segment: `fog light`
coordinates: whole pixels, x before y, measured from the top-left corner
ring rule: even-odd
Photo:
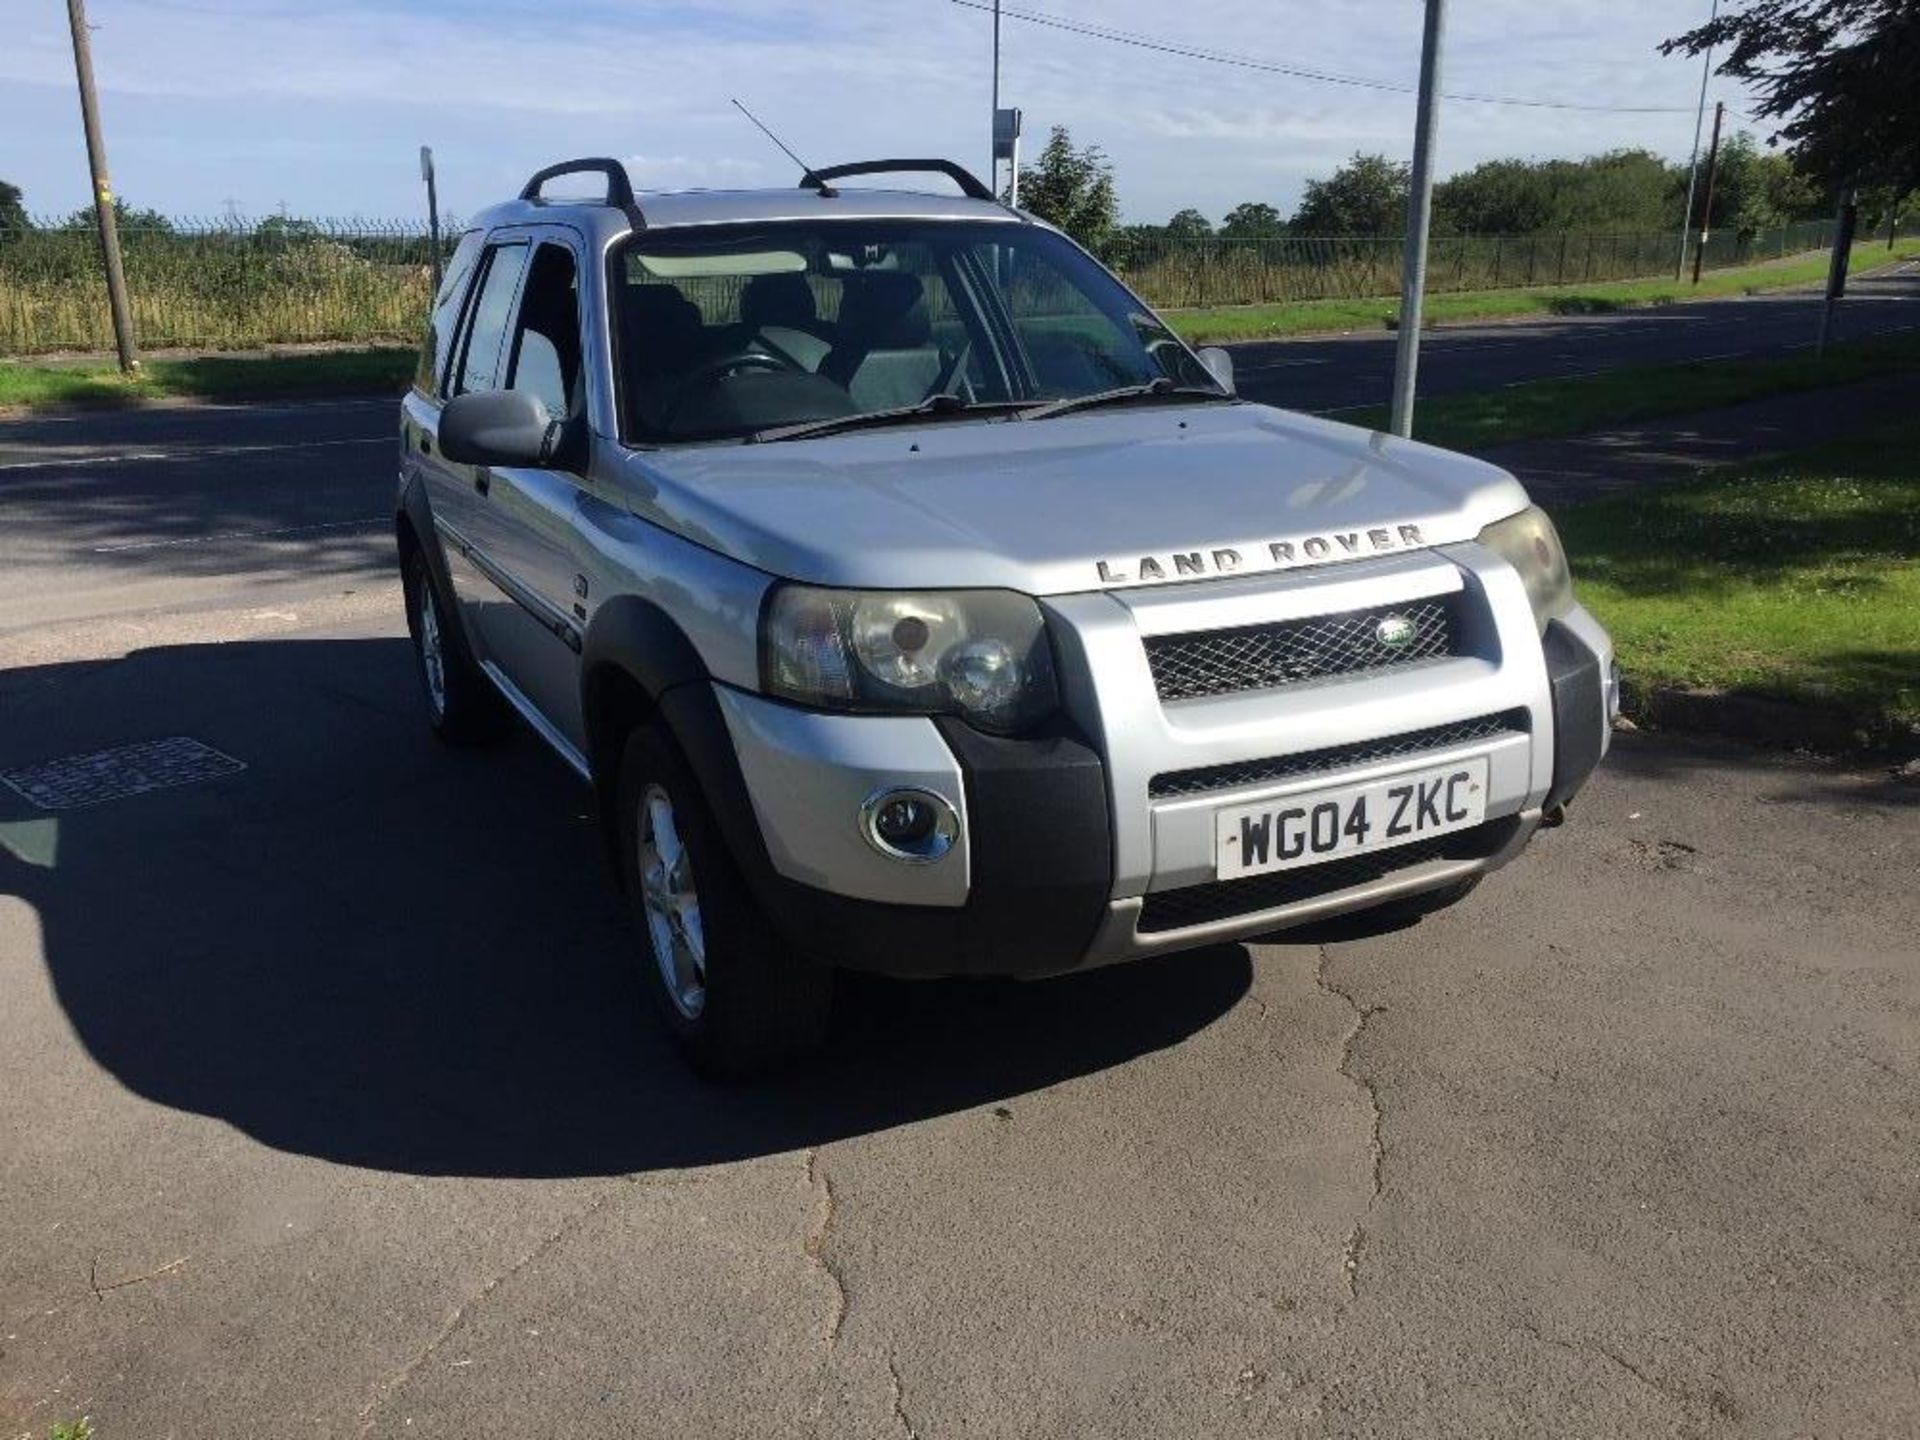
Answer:
[[[860,827],[869,844],[888,858],[910,863],[931,863],[947,855],[959,835],[959,819],[952,806],[942,797],[923,790],[895,789],[878,792],[866,800],[860,812]]]

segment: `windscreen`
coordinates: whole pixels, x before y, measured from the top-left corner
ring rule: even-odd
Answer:
[[[625,438],[641,444],[742,439],[784,426],[927,404],[944,419],[1167,380],[1183,387],[1218,388],[1202,366],[1112,275],[1059,235],[1028,223],[915,223],[832,220],[643,233],[630,240],[615,262],[612,308]]]

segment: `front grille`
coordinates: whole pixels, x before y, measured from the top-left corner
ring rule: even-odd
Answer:
[[[1267,759],[1231,763],[1156,775],[1149,783],[1149,796],[1162,799],[1276,782],[1311,773],[1380,762],[1529,729],[1531,720],[1526,709],[1515,710],[1380,738]]]
[[[1375,881],[1420,864],[1439,859],[1483,859],[1497,852],[1512,837],[1519,818],[1510,816],[1454,833],[1385,850],[1240,879],[1212,882],[1145,895],[1137,929],[1141,934],[1170,931],[1291,905]]]
[[[1445,595],[1406,603],[1228,630],[1148,637],[1147,656],[1160,699],[1168,701],[1270,688],[1324,677],[1389,668],[1456,653],[1459,597]],[[1411,633],[1393,645],[1382,641],[1382,623],[1393,619],[1406,621]]]

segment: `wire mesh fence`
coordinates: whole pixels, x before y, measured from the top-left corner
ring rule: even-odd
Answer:
[[[1403,241],[1397,237],[1287,237],[1267,239],[1120,239],[1105,257],[1151,304],[1170,308],[1393,297],[1401,287]],[[1427,289],[1437,293],[1644,279],[1673,275],[1680,254],[1675,232],[1656,233],[1556,233],[1505,236],[1437,235],[1430,240]],[[1703,269],[1720,269],[1777,260],[1823,248],[1832,242],[1832,222],[1811,222],[1764,231],[1721,231],[1711,235],[1703,253]]]
[[[410,343],[417,339],[432,293],[432,244],[424,224],[272,218],[259,222],[127,219],[119,227],[134,329],[142,347],[236,349],[301,342]],[[96,233],[89,218],[0,232],[0,355],[104,349],[113,345]]]
[[[135,331],[142,348],[244,349],[300,343],[411,344],[424,320],[432,286],[432,244],[424,223],[292,219],[206,221],[138,216],[121,221],[120,231]],[[1167,308],[1396,296],[1401,282],[1401,241],[1395,237],[1176,239],[1122,234],[1103,255],[1151,304]],[[112,337],[94,229],[83,217],[0,230],[0,356],[111,349]],[[1427,286],[1433,293],[1671,277],[1678,257],[1677,236],[1667,233],[1433,237]],[[1721,231],[1710,237],[1703,268],[1720,269],[1819,251],[1832,241],[1829,221],[1763,231]],[[448,224],[441,242],[448,251],[460,228]],[[1920,233],[1918,220],[1902,233]]]

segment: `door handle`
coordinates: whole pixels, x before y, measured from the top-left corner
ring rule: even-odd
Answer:
[[[475,490],[482,496],[489,495],[491,479],[490,473],[484,469],[476,471],[473,482]]]

